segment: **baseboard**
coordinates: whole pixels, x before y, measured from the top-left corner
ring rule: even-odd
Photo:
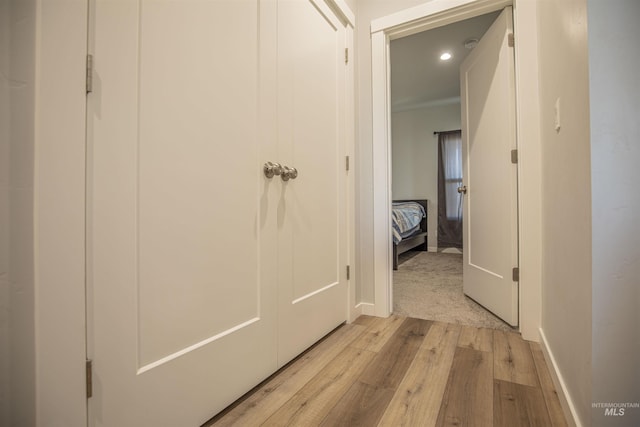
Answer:
[[[355,306],[355,310],[360,310],[360,314],[372,316],[374,316],[375,310],[375,305],[371,303],[369,303],[361,302]]]
[[[440,251],[442,253],[458,254],[462,254],[462,252],[460,249],[456,248],[445,248]]]
[[[355,305],[357,306],[351,306],[349,309],[347,323],[351,323],[357,319],[362,313],[362,309],[360,305]]]
[[[428,248],[428,252],[438,252],[438,247],[436,246],[429,246]]]
[[[552,352],[549,347],[546,337],[542,328],[539,328],[540,341],[542,351],[559,398],[567,423],[571,427],[581,427],[583,426],[575,409],[575,406],[566,386],[565,382],[555,360]]]

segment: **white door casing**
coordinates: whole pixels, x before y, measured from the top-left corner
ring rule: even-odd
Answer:
[[[369,233],[372,226],[374,231],[373,257],[361,257],[359,278],[367,281],[372,273],[374,298],[371,304],[366,304],[369,313],[387,317],[391,312],[390,297],[392,284],[390,247],[392,243],[390,219],[391,190],[390,173],[390,107],[388,95],[390,88],[389,63],[389,40],[406,36],[502,9],[506,6],[514,4],[514,27],[519,36],[515,43],[516,81],[516,105],[519,158],[519,234],[520,288],[519,329],[525,339],[540,342],[541,312],[541,212],[540,173],[541,163],[539,117],[538,62],[536,11],[535,4],[526,0],[433,0],[373,20],[370,25],[371,39],[371,61],[372,155],[371,166],[375,174],[369,179],[365,166],[359,191],[373,194],[373,206],[360,206],[361,212],[371,213],[371,219],[361,221],[362,233]]]
[[[516,148],[514,69],[513,47],[509,47],[508,36],[513,33],[512,8],[507,6],[501,13],[477,45],[460,66],[463,152],[463,182],[467,189],[464,199],[463,232],[464,247],[463,254],[464,293],[513,326],[518,326],[518,282],[513,280],[512,269],[518,266],[517,223],[517,164],[511,162],[511,151]]]
[[[390,40],[401,38],[501,9],[510,4],[512,0],[488,0],[480,2],[476,0],[433,0],[371,21],[372,77],[372,107],[373,111],[372,132],[373,150],[372,154],[373,178],[373,199],[374,257],[373,262],[374,300],[373,314],[385,317],[389,316],[393,308],[392,298],[391,211],[391,158],[390,87],[389,44]],[[360,191],[367,191],[367,187],[362,187]]]
[[[91,52],[95,58],[94,89],[88,100],[87,283],[88,356],[94,360],[93,396],[89,401],[89,425],[200,425],[346,318],[346,285],[342,271],[346,263],[345,180],[338,167],[344,154],[344,79],[333,57],[333,90],[329,94],[330,77],[323,74],[319,83],[307,74],[320,66],[293,60],[308,46],[316,46],[321,55],[344,48],[344,29],[324,3],[302,5],[285,1],[241,1],[123,2],[96,0],[92,6]],[[280,177],[265,178],[261,165],[268,160],[299,168],[299,178],[284,183]],[[279,46],[278,31],[294,33],[297,44]],[[295,27],[289,20],[279,20],[279,14],[289,12],[310,26]],[[328,116],[323,109],[333,106]]]

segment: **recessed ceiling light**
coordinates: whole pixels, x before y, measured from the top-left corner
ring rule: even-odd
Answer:
[[[440,58],[442,61],[446,61],[452,58],[452,54],[449,52],[445,52],[441,54]]]

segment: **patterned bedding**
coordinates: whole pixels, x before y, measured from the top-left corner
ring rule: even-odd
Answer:
[[[424,208],[420,204],[413,202],[397,202],[392,204],[392,220],[393,240],[395,244],[399,243],[402,239],[410,236],[420,229],[420,223],[426,215]]]

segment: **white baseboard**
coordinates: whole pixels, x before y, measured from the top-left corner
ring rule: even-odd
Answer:
[[[428,252],[438,252],[438,247],[436,246],[429,246],[428,248]]]
[[[581,427],[583,426],[577,413],[575,406],[566,386],[565,382],[559,369],[542,328],[540,328],[539,331],[541,341],[540,343],[543,354],[551,375],[553,383],[556,389],[567,423],[571,427]]]
[[[441,253],[447,253],[458,254],[462,254],[462,252],[460,249],[456,248],[445,248],[441,250]]]
[[[361,302],[355,306],[355,310],[359,310],[360,314],[374,316],[375,310],[375,305],[371,303],[369,303]]]
[[[359,305],[349,307],[349,311],[348,316],[347,323],[351,323],[357,319],[362,313],[362,308],[360,304],[357,304]]]

